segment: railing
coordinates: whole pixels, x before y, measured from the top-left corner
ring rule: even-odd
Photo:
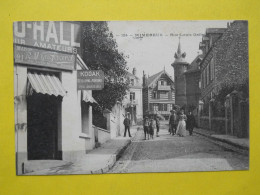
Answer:
[[[169,91],[171,90],[171,86],[169,85],[158,85],[158,90]]]
[[[170,113],[170,111],[149,111],[149,114],[156,114],[169,115]]]

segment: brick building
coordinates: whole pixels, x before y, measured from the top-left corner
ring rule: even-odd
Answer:
[[[225,28],[210,28],[206,30],[206,33],[203,37],[199,47],[202,51],[205,56],[200,64],[201,74],[201,99],[205,102],[209,100],[216,94],[217,94],[222,84],[227,84],[229,85],[234,83],[239,84],[243,83],[246,80],[248,80],[248,25],[247,21],[234,21]]]
[[[147,78],[145,74],[143,72],[143,113],[147,115],[155,114],[160,115],[165,118],[167,119],[169,116],[174,104],[175,104],[175,97],[174,82],[173,80],[165,70],[162,71]]]

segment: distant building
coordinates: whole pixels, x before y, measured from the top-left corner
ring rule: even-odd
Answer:
[[[175,60],[172,65],[174,69],[175,95],[176,99],[175,103],[180,107],[188,106],[197,106],[199,101],[200,95],[200,73],[199,64],[203,58],[203,55],[199,55],[195,58],[191,64],[185,61],[186,53],[182,53],[181,48],[181,46],[180,41],[178,47],[177,51],[174,56]]]
[[[128,92],[127,93],[125,103],[126,101],[126,112],[130,115],[130,119],[133,125],[137,124],[137,122],[142,120],[143,116],[143,106],[142,101],[143,103],[142,88],[142,84],[140,78],[139,79],[136,75],[136,68],[133,68],[133,69],[132,73],[127,72],[127,78],[130,83],[130,87]]]
[[[164,70],[160,72],[147,78],[145,74],[143,72],[143,113],[146,115],[155,114],[160,115],[165,118],[167,119],[168,118],[170,114],[170,110],[172,110],[175,103],[175,95],[174,82],[173,80],[165,70]]]
[[[203,52],[204,58],[200,64],[201,74],[201,98],[204,102],[209,100],[216,94],[217,94],[222,84],[242,83],[246,80],[248,80],[248,21],[234,21],[226,28],[218,28],[214,29],[210,28],[206,30],[206,35],[203,37],[199,47]]]
[[[201,76],[200,69],[199,65],[203,58],[203,55],[201,54],[197,56],[188,67],[188,68],[186,72],[184,72],[185,77],[186,91],[186,100],[188,107],[187,109],[191,109],[189,110],[195,109],[198,105],[200,99],[201,91],[201,85],[200,78]]]

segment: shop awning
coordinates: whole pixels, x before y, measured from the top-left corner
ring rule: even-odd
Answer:
[[[62,96],[62,97],[66,95],[66,92],[60,81],[57,76],[47,74],[29,73],[27,74],[29,82],[29,87],[27,91],[27,95],[31,95],[33,90],[34,91],[37,93],[40,93],[50,95],[58,96]]]
[[[97,104],[98,105],[97,101],[96,101],[88,91],[83,90],[82,93],[82,100],[86,102],[87,103],[93,104]]]

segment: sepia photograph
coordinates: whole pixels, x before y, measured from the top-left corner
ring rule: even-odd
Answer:
[[[248,20],[215,20],[169,21],[17,21],[13,23],[14,91],[14,112],[16,175],[73,175],[77,174],[187,172],[249,170],[249,75],[248,42]]]

